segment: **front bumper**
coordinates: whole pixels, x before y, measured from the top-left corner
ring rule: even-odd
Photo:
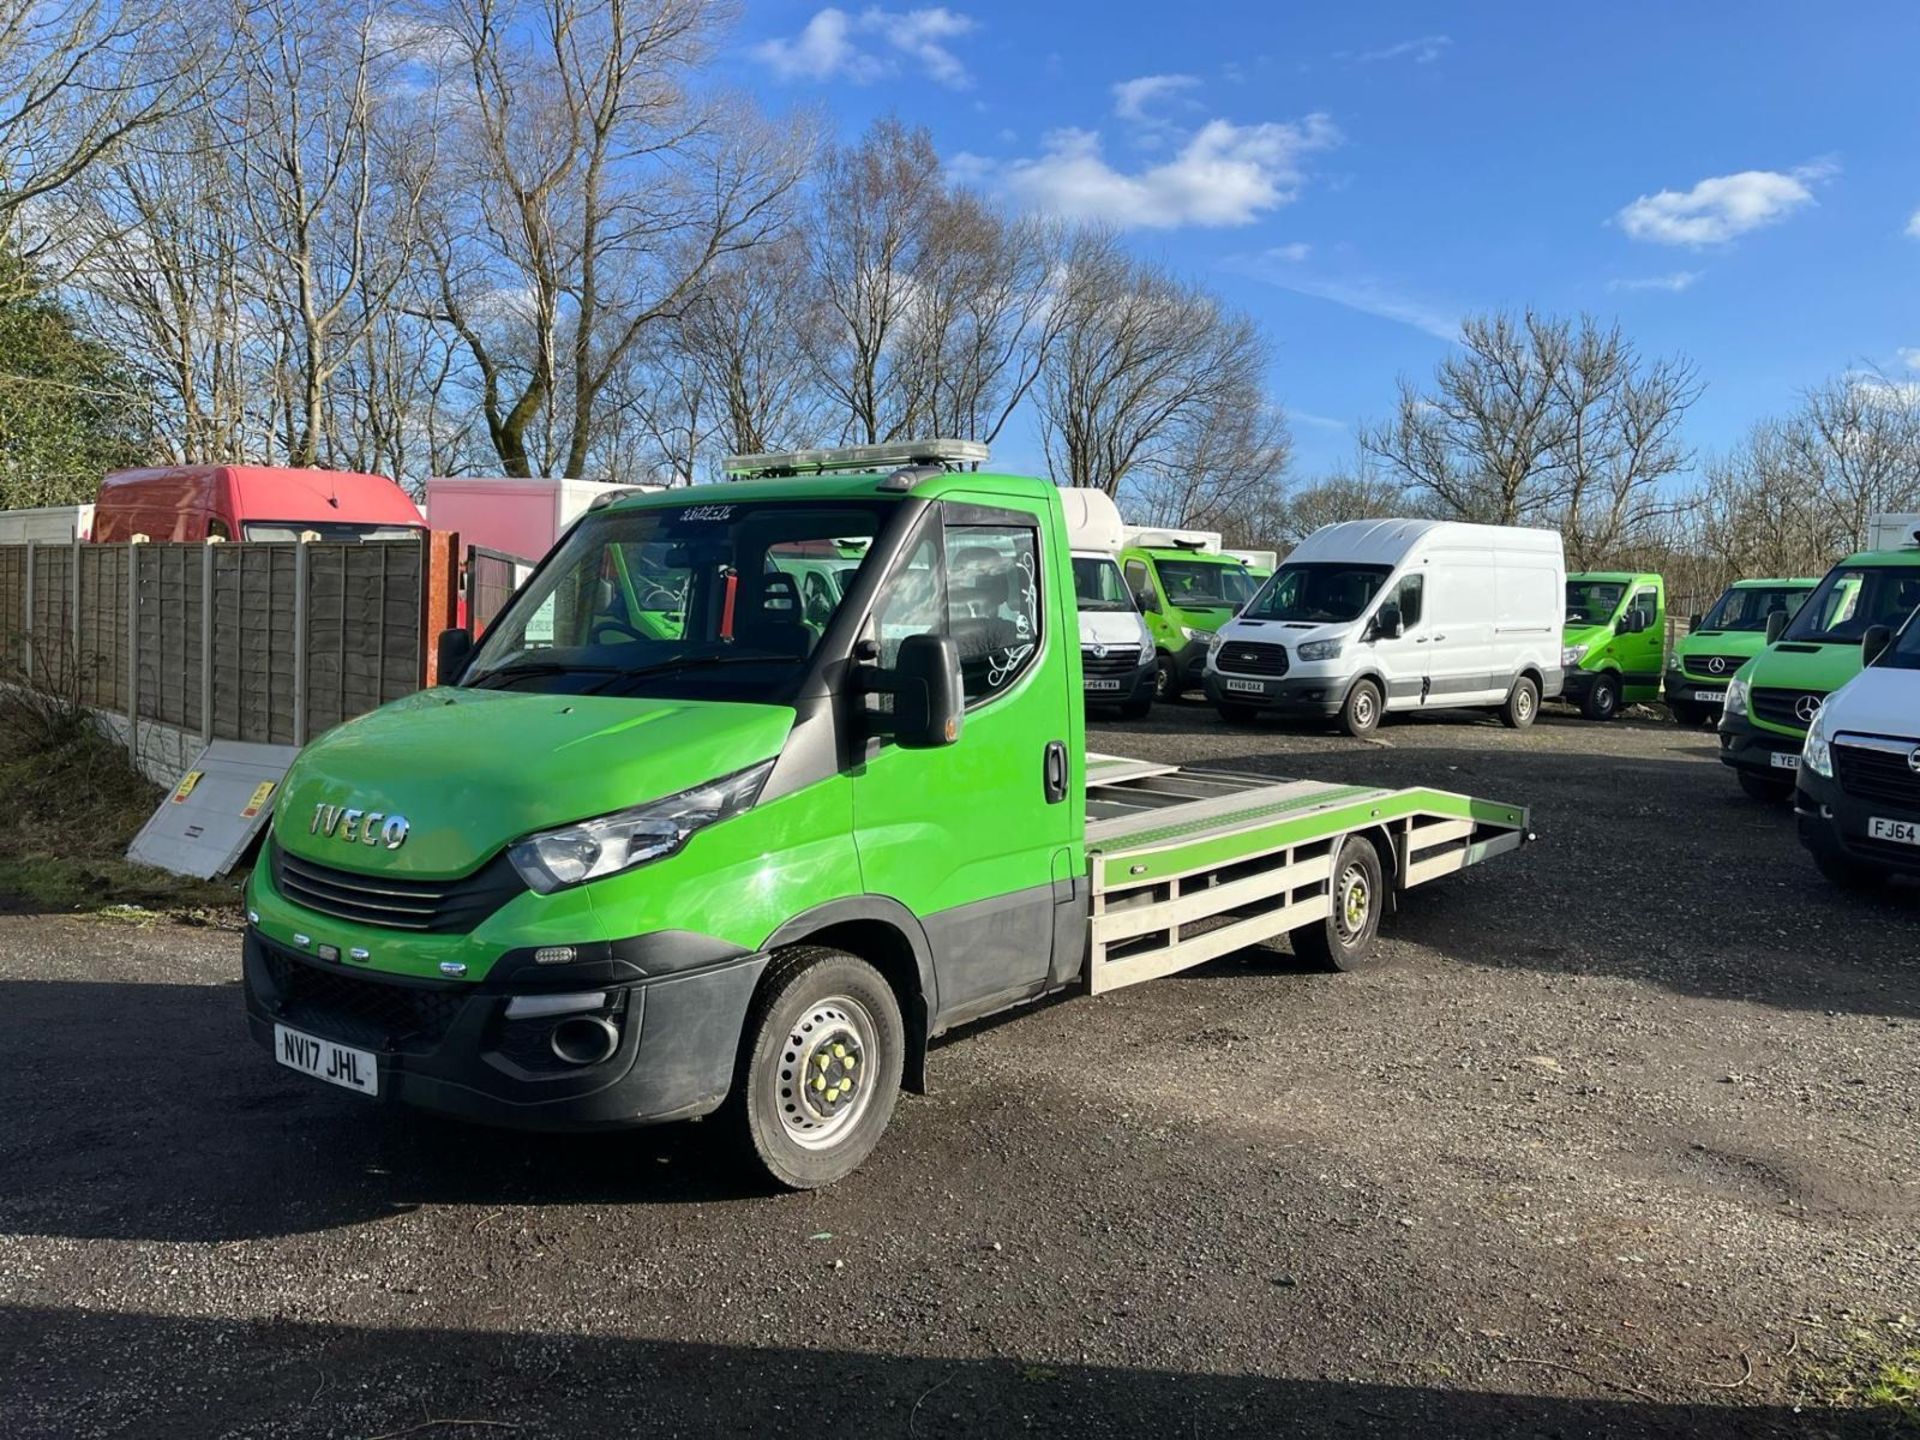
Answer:
[[[1723,712],[1719,725],[1720,761],[1734,769],[1769,775],[1783,781],[1790,781],[1798,770],[1798,759],[1804,744],[1804,738],[1755,727],[1745,716],[1730,715]],[[1775,761],[1775,755],[1795,757],[1792,765]]]
[[[1186,642],[1179,650],[1171,653],[1179,691],[1186,691],[1201,685],[1211,636]]]
[[[1563,685],[1559,698],[1571,704],[1579,706],[1584,704],[1593,687],[1595,676],[1601,672],[1576,669],[1565,669],[1563,673]]]
[[[731,1083],[746,1008],[767,958],[709,937],[670,931],[593,948],[606,950],[610,960],[576,981],[556,972],[565,967],[498,966],[504,974],[479,983],[408,979],[320,960],[268,939],[250,927],[243,941],[243,982],[249,1027],[256,1041],[273,1052],[276,1024],[375,1054],[379,1101],[410,1105],[484,1123],[528,1129],[579,1130],[640,1125],[708,1113],[724,1102]],[[564,1016],[507,1019],[506,1009],[515,995],[551,994],[560,989],[606,992],[602,1016],[615,1026],[619,1039],[607,1059],[589,1065],[569,1064],[552,1055],[546,1036]]]
[[[1920,810],[1880,800],[1863,799],[1844,792],[1837,780],[1824,778],[1803,767],[1798,775],[1794,798],[1797,828],[1801,843],[1811,850],[1839,851],[1852,860],[1883,869],[1920,877],[1920,847],[1887,840],[1875,840],[1869,835],[1870,821],[1875,818],[1920,824]]]
[[[1725,681],[1712,682],[1669,670],[1663,680],[1663,699],[1670,707],[1676,703],[1713,708],[1722,708],[1727,685]]]
[[[1210,670],[1204,677],[1205,694],[1214,705],[1238,705],[1286,715],[1315,718],[1331,718],[1339,714],[1346,698],[1347,682],[1328,676],[1305,676],[1274,678],[1254,676],[1223,676]],[[1227,679],[1244,686],[1258,685],[1259,690],[1225,688]]]

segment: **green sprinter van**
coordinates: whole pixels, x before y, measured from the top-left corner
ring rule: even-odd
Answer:
[[[1123,572],[1153,636],[1158,660],[1154,698],[1171,701],[1200,685],[1208,647],[1215,633],[1250,599],[1257,585],[1243,561],[1217,551],[1218,537],[1204,532],[1128,528],[1126,545],[1119,554]]]
[[[1785,625],[1819,582],[1817,578],[1740,580],[1728,587],[1706,613],[1690,617],[1688,634],[1677,643],[1668,661],[1663,692],[1670,714],[1679,723],[1688,727],[1718,720],[1727,688],[1735,673],[1766,646],[1769,622],[1776,613],[1784,617],[1773,625]]]
[[[1624,705],[1659,700],[1665,640],[1666,604],[1664,581],[1659,574],[1620,572],[1586,572],[1567,575],[1562,660],[1565,698],[1591,720],[1610,721]]]

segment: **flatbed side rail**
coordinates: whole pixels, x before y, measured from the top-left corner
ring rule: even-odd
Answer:
[[[1197,837],[1142,837],[1142,844],[1118,844],[1092,851],[1092,931],[1087,973],[1089,991],[1096,994],[1177,972],[1325,919],[1329,913],[1333,862],[1346,836],[1363,830],[1387,835],[1395,853],[1388,859],[1398,892],[1519,847],[1528,837],[1527,809],[1438,790],[1417,789],[1374,793],[1351,804],[1330,805],[1305,814]]]

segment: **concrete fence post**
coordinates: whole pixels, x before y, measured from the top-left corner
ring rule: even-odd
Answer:
[[[309,545],[304,536],[296,542],[293,608],[293,732],[295,746],[303,746],[307,741],[308,712],[308,599],[310,564]]]
[[[71,662],[78,674],[83,664],[83,652],[84,632],[81,620],[82,596],[81,568],[82,564],[83,543],[77,536],[72,543],[70,559],[70,607],[69,626],[72,649]],[[84,694],[89,687],[81,680],[80,693]]]
[[[138,561],[139,540],[129,540],[126,548],[127,622],[128,657],[127,662],[127,712],[129,724],[129,749],[137,757],[139,753],[139,619],[140,611]]]
[[[33,684],[36,678],[35,651],[36,630],[35,623],[36,558],[37,543],[30,539],[25,544],[24,564],[23,625],[23,672],[28,683]]]
[[[215,673],[214,641],[215,627],[215,544],[203,544],[203,563],[201,581],[201,624],[200,629],[202,734],[205,743],[211,744],[214,738]]]

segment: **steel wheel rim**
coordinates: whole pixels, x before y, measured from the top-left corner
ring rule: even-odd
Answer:
[[[1335,910],[1336,926],[1343,942],[1350,943],[1363,934],[1371,912],[1371,879],[1364,866],[1355,861],[1343,869],[1337,889]]]
[[[1530,717],[1533,709],[1533,698],[1530,689],[1523,685],[1517,694],[1515,708],[1517,717],[1524,720]]]
[[[1362,690],[1355,698],[1355,721],[1362,728],[1370,728],[1374,719],[1374,703],[1371,690]]]
[[[780,1053],[777,1069],[776,1102],[783,1130],[793,1143],[809,1151],[830,1148],[856,1126],[870,1104],[873,1088],[870,1079],[877,1029],[871,1014],[862,1004],[842,994],[815,1001],[796,1020]]]

